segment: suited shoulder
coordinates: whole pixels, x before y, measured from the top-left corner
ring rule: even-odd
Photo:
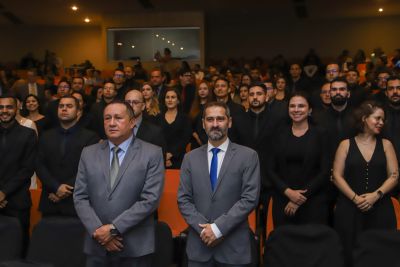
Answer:
[[[240,151],[241,156],[252,155],[257,155],[257,152],[254,150],[246,146],[240,145],[236,143],[232,142],[228,145],[233,147],[231,148],[238,151]],[[229,150],[229,147],[228,148]]]
[[[136,136],[135,141],[140,147],[145,151],[148,153],[162,153],[162,151],[161,147],[155,145],[145,141],[137,137]]]

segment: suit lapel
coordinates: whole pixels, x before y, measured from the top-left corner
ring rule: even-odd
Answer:
[[[120,166],[117,177],[115,181],[114,185],[111,189],[111,190],[110,194],[112,194],[120,182],[122,178],[123,175],[130,164],[133,160],[136,155],[136,150],[140,149],[139,148],[139,142],[137,142],[136,143],[135,138],[133,138],[129,146],[122,163]]]
[[[230,166],[230,163],[232,159],[236,152],[236,149],[233,143],[231,142],[230,142],[223,161],[222,164],[218,177],[217,182],[217,184],[214,191],[212,195],[213,198],[218,189],[220,184],[224,178],[227,170]]]
[[[101,146],[101,153],[99,153],[100,161],[101,162],[105,164],[101,164],[103,173],[104,182],[107,186],[107,190],[108,194],[111,190],[110,181],[110,151],[108,141],[103,141],[102,145]]]

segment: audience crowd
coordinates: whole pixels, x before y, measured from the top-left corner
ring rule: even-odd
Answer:
[[[359,50],[353,59],[345,51],[337,60],[324,64],[312,49],[301,62],[288,63],[281,54],[268,63],[258,58],[251,64],[229,59],[202,69],[197,64],[192,70],[186,62],[176,73],[176,77],[162,68],[153,68],[146,73],[140,66],[119,65],[113,72],[112,77],[101,77],[98,71],[87,69],[55,77],[39,76],[36,69],[28,69],[23,79],[16,76],[15,70],[2,70],[0,82],[0,150],[3,155],[0,170],[0,214],[18,217],[24,229],[25,241],[28,235],[30,198],[28,192],[31,176],[33,187],[37,176],[43,187],[39,208],[43,216],[76,216],[72,198],[80,155],[83,148],[106,139],[103,116],[107,104],[115,100],[124,101],[133,107],[135,121],[134,134],[139,138],[162,148],[165,168],[180,169],[185,152],[207,144],[207,136],[203,128],[203,111],[205,104],[212,101],[225,102],[233,119],[228,134],[230,141],[255,149],[260,161],[262,186],[259,203],[261,221],[265,223],[269,201],[273,199],[273,226],[313,223],[329,225],[336,229],[343,242],[348,260],[356,238],[361,231],[377,228],[396,229],[396,222],[390,198],[397,197],[398,164],[400,156],[400,49],[391,59],[377,51],[372,59]]]

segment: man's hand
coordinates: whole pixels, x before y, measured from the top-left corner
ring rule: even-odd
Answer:
[[[200,227],[203,228],[202,233],[201,231],[200,237],[205,244],[210,247],[216,244],[213,243],[217,240],[217,239],[213,231],[212,232],[211,224],[199,224]]]
[[[300,206],[295,203],[291,201],[289,201],[287,205],[285,207],[284,212],[286,215],[291,217],[294,216],[299,207]]]
[[[0,191],[0,202],[4,201],[6,198],[6,196],[4,192]]]
[[[287,188],[284,193],[289,199],[291,201],[298,205],[301,205],[305,203],[307,199],[303,194],[307,192],[307,190],[295,190],[288,188]]]
[[[69,196],[73,193],[72,190],[75,189],[71,186],[66,184],[61,184],[58,189],[56,193],[56,194],[58,198],[63,199]]]
[[[111,224],[107,224],[98,228],[93,234],[93,238],[94,238],[103,246],[110,241],[113,237],[110,232],[111,228]]]
[[[8,202],[7,200],[2,200],[4,201],[0,202],[0,209],[1,209],[5,208]]]
[[[117,236],[115,237],[113,237],[109,242],[105,244],[105,249],[110,252],[117,252],[122,250],[123,249],[122,238],[123,237]]]
[[[54,203],[56,203],[60,201],[62,199],[60,198],[54,193],[50,193],[48,197],[48,199]]]

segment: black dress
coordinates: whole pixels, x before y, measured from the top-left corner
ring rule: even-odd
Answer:
[[[351,254],[354,246],[360,233],[366,230],[373,229],[396,229],[396,219],[392,202],[388,193],[374,204],[373,208],[366,212],[361,212],[352,201],[342,194],[339,194],[336,206],[335,215],[335,227],[343,243],[346,261],[351,263]],[[351,138],[349,149],[345,164],[344,176],[347,182],[357,195],[361,195],[365,193],[376,191],[384,182],[387,178],[386,157],[384,152],[382,139],[378,137],[373,154],[369,162],[365,160],[358,147],[354,138]]]
[[[326,188],[329,178],[327,154],[323,150],[326,145],[323,132],[315,127],[310,125],[308,131],[303,135],[299,137],[294,136],[290,126],[281,127],[277,132],[278,135],[274,138],[273,150],[268,161],[269,165],[267,169],[267,174],[273,185],[273,219],[275,227],[288,224],[306,224],[310,223],[321,224],[327,224],[327,220],[328,210],[326,194]],[[299,207],[295,215],[291,218],[284,213],[285,206],[288,204],[289,200],[284,193],[287,188],[295,190],[308,190],[304,194],[307,200],[304,204]]]
[[[158,125],[160,125],[162,129],[165,138],[166,144],[166,152],[171,154],[174,156],[171,158],[172,166],[166,168],[173,169],[179,169],[181,165],[184,155],[186,151],[186,147],[189,142],[192,135],[192,129],[191,124],[189,119],[186,115],[179,111],[178,112],[175,119],[172,123],[168,123],[165,118],[165,112],[159,117],[159,121]]]

